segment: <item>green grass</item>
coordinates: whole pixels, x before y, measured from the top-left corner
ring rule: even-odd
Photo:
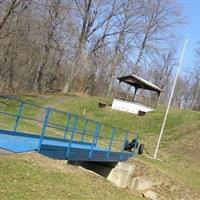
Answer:
[[[164,161],[154,161],[144,156],[139,158],[154,167],[184,183],[188,187],[196,190],[200,190],[200,155],[200,150],[199,146],[200,142],[200,112],[194,112],[194,111],[171,108],[169,114],[160,147],[158,157]],[[165,112],[165,107],[158,107],[158,109],[153,112],[149,113],[142,117],[127,113],[113,110],[108,106],[105,108],[98,108],[98,102],[101,101],[111,104],[113,100],[110,98],[96,97],[69,95],[42,95],[40,96],[25,96],[26,100],[36,103],[43,106],[49,106],[76,114],[81,115],[94,120],[117,127],[130,130],[130,131],[139,133],[141,141],[145,144],[146,150],[151,156],[153,156]],[[20,121],[19,126],[19,130],[31,130],[33,129],[40,134],[41,124],[28,121],[24,122]],[[24,111],[23,116],[30,116],[35,118],[42,119],[45,113],[41,111],[33,111],[30,107],[29,111]],[[58,114],[51,115],[51,121],[65,125],[66,121],[66,117]],[[4,109],[11,112],[16,111],[15,104],[6,105],[5,102],[0,102],[4,107]],[[0,126],[13,127],[14,120],[5,119]],[[111,128],[105,128],[103,135],[109,138],[112,132]],[[63,131],[52,130],[48,129],[48,134],[53,134],[62,135]],[[122,139],[122,134],[120,131],[116,134],[118,138]],[[83,122],[78,127],[84,127]],[[102,146],[107,142],[101,141]],[[92,138],[88,136],[88,141]],[[73,125],[73,119],[70,124]],[[118,147],[119,143],[114,145]],[[95,128],[94,125],[91,130]]]
[[[31,155],[22,155],[18,156],[14,155],[1,157],[0,164],[1,171],[0,176],[1,183],[0,184],[0,195],[1,199],[8,200],[34,199],[41,200],[53,200],[57,199],[74,200],[81,200],[79,199],[92,200],[100,199],[115,200],[121,199],[130,200],[139,200],[140,198],[135,196],[126,190],[120,189],[113,186],[108,182],[102,178],[95,175],[89,174],[86,173],[76,167],[73,167],[60,162],[59,161],[51,160],[42,156],[36,155],[32,153]]]

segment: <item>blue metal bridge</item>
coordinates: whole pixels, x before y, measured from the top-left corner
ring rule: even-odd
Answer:
[[[128,159],[136,154],[136,146],[129,152],[124,150],[128,138],[138,140],[138,135],[127,130],[117,128],[68,112],[61,111],[51,107],[43,107],[28,101],[24,101],[17,98],[0,95],[0,148],[13,152],[18,153],[33,151],[35,151],[51,158],[63,160],[78,161],[103,162],[116,162],[128,160]]]

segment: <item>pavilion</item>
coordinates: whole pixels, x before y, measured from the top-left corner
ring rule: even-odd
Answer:
[[[160,94],[162,91],[162,89],[150,82],[134,74],[132,75],[128,75],[117,78],[119,81],[117,91],[113,100],[112,107],[112,109],[128,112],[141,115],[154,110],[156,108],[157,104]],[[156,98],[143,97],[138,95],[137,94],[137,93],[139,89],[144,91],[147,90],[156,93]],[[121,83],[124,83],[129,85],[129,87],[134,87],[134,92],[131,96],[128,92],[122,92],[120,91],[120,87]]]

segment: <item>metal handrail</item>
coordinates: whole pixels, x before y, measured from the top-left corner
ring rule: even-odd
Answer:
[[[42,125],[38,147],[38,151],[40,151],[44,137],[45,137],[47,128],[53,128],[64,131],[63,134],[63,139],[66,139],[66,132],[70,132],[69,146],[66,154],[66,158],[68,158],[70,154],[70,152],[72,141],[77,141],[75,140],[74,139],[74,135],[78,133],[81,137],[80,142],[84,142],[84,135],[86,135],[92,138],[92,140],[90,152],[87,159],[91,159],[93,152],[94,148],[97,144],[100,138],[101,139],[108,139],[106,159],[108,159],[109,155],[112,150],[113,141],[121,143],[121,150],[118,152],[121,152],[120,156],[120,160],[122,160],[123,156],[124,148],[128,135],[134,135],[136,139],[137,138],[137,134],[121,128],[118,128],[102,123],[74,114],[67,112],[55,109],[56,108],[46,107],[40,106],[31,102],[28,102],[20,99],[16,97],[11,97],[3,95],[0,95],[0,97],[9,100],[13,100],[18,102],[19,103],[18,110],[17,114],[15,114],[3,111],[0,111],[0,114],[4,115],[8,115],[14,117],[15,119],[15,123],[13,127],[13,131],[17,131],[19,122],[21,119],[34,121],[37,122],[41,123]],[[27,117],[23,116],[24,109],[24,105],[26,105],[26,104],[30,105],[34,107],[39,108],[45,111],[45,116],[43,120],[39,120],[31,117]],[[70,120],[74,120],[73,125],[69,124],[65,126],[54,122],[50,122],[49,119],[50,115],[55,112],[62,114],[68,119],[70,116]],[[100,132],[101,131],[101,127],[107,128],[111,130],[112,130],[111,137],[102,136]],[[94,123],[92,124],[96,126],[94,131],[88,130],[88,123]],[[116,138],[117,134],[117,131],[123,132],[124,137],[121,139]],[[84,124],[81,129],[77,126],[77,122],[81,120]],[[134,154],[135,148],[132,153]]]
[[[18,102],[24,102],[25,104],[32,105],[32,106],[46,110],[47,110],[48,107],[38,105],[34,103],[27,101],[25,101],[17,97],[13,97],[0,94],[0,98],[10,99],[12,100],[16,100]],[[77,116],[81,119],[85,119],[84,120],[86,119],[91,122],[97,123],[98,121],[93,120],[89,118],[87,118],[83,116],[72,113],[70,113],[72,117],[73,116]],[[130,131],[128,130],[123,128],[112,126],[108,124],[101,122],[99,122],[103,125],[111,128],[116,128],[117,130],[126,131]],[[63,113],[61,114],[66,114],[70,112],[68,112],[59,110],[52,107],[51,108],[52,110],[56,112]],[[133,131],[132,133],[134,134]]]

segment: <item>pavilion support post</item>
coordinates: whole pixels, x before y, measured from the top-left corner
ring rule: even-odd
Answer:
[[[138,88],[136,86],[135,89],[134,94],[132,99],[133,103],[135,100],[136,94],[138,90]]]
[[[129,91],[131,86],[129,85],[127,90],[126,99],[125,99],[127,102],[129,95]]]
[[[156,108],[159,100],[160,94],[160,92],[157,93],[157,98],[155,104],[155,108]]]
[[[119,96],[118,95],[121,83],[120,79],[118,85],[114,98],[115,97]]]

